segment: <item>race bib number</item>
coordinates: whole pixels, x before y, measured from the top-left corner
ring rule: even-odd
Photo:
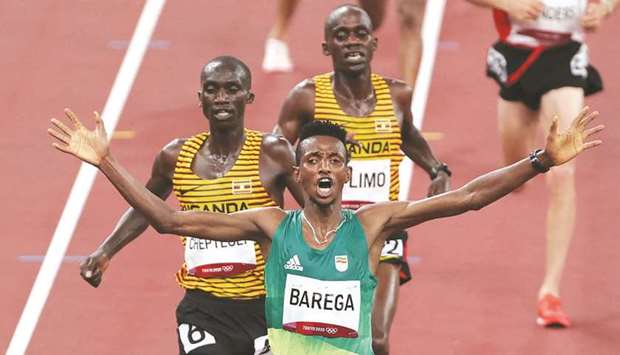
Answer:
[[[389,259],[404,258],[404,247],[402,239],[394,239],[392,240],[386,240],[382,249],[380,258],[383,260]]]
[[[381,160],[354,160],[350,161],[349,165],[352,169],[351,181],[343,187],[343,205],[349,208],[356,208],[362,205],[371,203],[389,201],[390,185],[390,159],[383,159]]]
[[[532,28],[544,31],[562,33],[570,33],[578,29],[580,24],[580,18],[585,12],[587,4],[587,0],[544,0],[544,8],[541,14],[531,26]]]
[[[206,331],[195,326],[187,323],[181,323],[177,329],[179,338],[183,347],[184,353],[189,353],[197,348],[202,347],[207,345],[216,344],[215,337]]]
[[[235,275],[252,269],[256,267],[256,260],[255,245],[253,241],[244,241],[224,242],[187,237],[185,245],[185,262],[189,273],[194,276],[207,278],[210,277],[218,277]]]
[[[306,335],[318,335],[328,337],[337,337],[354,338],[358,337],[358,332],[360,313],[361,297],[360,280],[348,281],[324,281],[302,276],[288,274],[286,281],[282,322],[284,330]]]

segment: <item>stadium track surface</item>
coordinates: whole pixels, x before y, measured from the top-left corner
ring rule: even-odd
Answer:
[[[601,122],[606,125],[603,148],[585,155],[578,163],[578,206],[577,229],[563,281],[562,297],[576,325],[563,331],[543,330],[535,325],[535,297],[543,269],[544,178],[537,178],[524,191],[476,213],[413,228],[411,250],[416,257],[414,281],[403,287],[391,339],[394,354],[615,354],[620,348],[620,290],[615,273],[620,269],[620,243],[613,223],[620,213],[620,203],[613,183],[618,179],[620,151],[619,101],[620,77],[614,63],[620,63],[620,47],[614,33],[620,33],[620,18],[617,14],[603,25],[602,32],[589,38],[591,60],[603,74],[607,90],[587,101],[601,112]],[[0,256],[0,277],[6,286],[0,301],[4,321],[0,323],[0,344],[8,345],[40,265],[36,256],[44,255],[78,169],[77,161],[63,157],[51,149],[45,132],[51,115],[59,117],[66,105],[85,118],[95,109],[102,109],[143,5],[135,1],[65,2],[43,0],[35,2],[5,2],[0,5],[3,81],[0,91],[4,110],[0,155],[5,174],[0,175],[4,235]],[[260,71],[264,39],[274,12],[275,1],[205,1],[167,1],[117,129],[136,131],[135,139],[114,141],[112,148],[120,161],[142,180],[147,178],[155,153],[172,138],[188,136],[207,127],[196,102],[199,69],[208,59],[221,54],[232,54],[247,62],[253,71],[256,100],[246,112],[247,127],[270,131],[287,91],[300,80],[330,68],[329,59],[321,55],[322,19],[339,1],[303,1],[291,27],[290,44],[297,71],[284,75],[267,75]],[[28,349],[29,354],[96,354],[129,353],[168,354],[176,352],[174,309],[182,295],[173,278],[183,253],[176,238],[162,238],[151,229],[114,259],[99,289],[93,289],[78,277],[78,262],[69,257],[63,262]],[[495,37],[490,13],[463,2],[450,1],[446,9],[423,130],[445,133],[443,140],[431,142],[438,157],[448,162],[454,172],[453,187],[499,166],[500,157],[495,118],[496,85],[483,77],[486,48]],[[107,234],[127,206],[109,184],[98,177],[66,255],[78,256],[90,253]],[[373,63],[375,72],[397,77],[397,28],[393,0],[384,27],[378,32],[379,48]],[[416,172],[410,196],[418,199],[425,194],[428,178]],[[287,207],[296,207],[289,198]]]

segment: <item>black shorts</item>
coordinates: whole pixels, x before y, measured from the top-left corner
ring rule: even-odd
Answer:
[[[407,244],[408,236],[407,231],[402,231],[390,237],[386,241],[380,255],[380,262],[384,262],[396,264],[400,266],[400,283],[401,285],[411,280],[412,276],[407,259]]]
[[[245,301],[221,299],[199,290],[187,290],[176,311],[179,353],[193,355],[197,354],[236,355],[269,354],[264,307],[264,298]]]
[[[602,80],[597,70],[589,64],[587,46],[579,42],[572,41],[562,45],[542,49],[532,49],[512,46],[504,42],[498,41],[488,50],[486,72],[487,76],[493,78],[500,86],[500,97],[508,101],[517,101],[523,103],[532,110],[539,110],[541,97],[549,91],[563,87],[576,87],[583,88],[586,96],[601,91],[603,87]]]

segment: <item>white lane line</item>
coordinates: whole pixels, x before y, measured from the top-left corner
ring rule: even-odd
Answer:
[[[411,108],[415,126],[420,130],[422,127],[429,90],[432,77],[438,42],[442,24],[446,1],[444,0],[427,0],[422,30],[423,52],[418,75],[415,87]],[[400,201],[409,199],[410,188],[413,171],[413,162],[406,157],[401,164],[399,170],[401,183],[399,197]]]
[[[97,170],[93,167],[83,163],[80,168],[40,269],[7,350],[7,355],[20,355],[25,353],[44,306],[88,196],[95,179]],[[113,132],[124,106],[164,5],[166,0],[148,0],[144,6],[130,43],[103,110],[102,115],[105,125],[109,132]]]

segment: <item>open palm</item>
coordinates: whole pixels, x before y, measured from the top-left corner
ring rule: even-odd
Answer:
[[[585,141],[588,137],[602,130],[605,126],[601,125],[591,128],[587,127],[598,115],[597,111],[590,112],[589,107],[586,106],[573,121],[571,125],[565,132],[558,133],[558,118],[554,118],[547,137],[547,142],[545,150],[553,165],[560,165],[574,158],[583,151],[597,146],[601,144],[602,140]]]
[[[101,118],[97,112],[93,113],[96,124],[95,130],[89,130],[81,123],[76,115],[70,109],[65,109],[65,114],[73,124],[73,128],[70,128],[61,122],[53,118],[51,120],[53,127],[48,129],[48,133],[60,142],[51,143],[55,148],[63,152],[73,155],[82,160],[95,166],[98,166],[103,158],[108,154],[108,141],[104,126]]]

